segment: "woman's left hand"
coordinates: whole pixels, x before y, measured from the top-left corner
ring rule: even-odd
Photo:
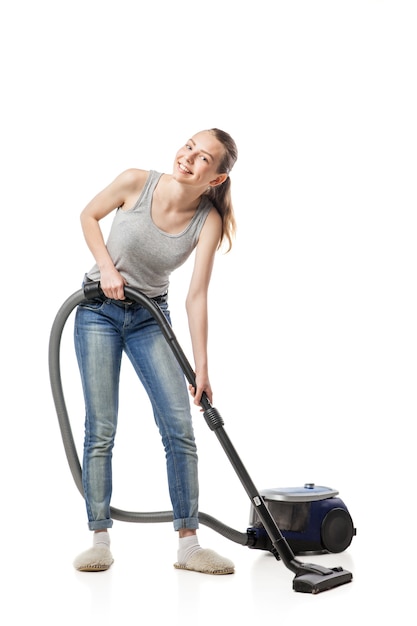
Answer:
[[[209,381],[207,377],[200,378],[197,373],[196,378],[196,388],[190,384],[189,389],[191,395],[194,399],[194,403],[196,406],[200,406],[201,399],[203,392],[207,395],[208,400],[212,403],[212,389]]]

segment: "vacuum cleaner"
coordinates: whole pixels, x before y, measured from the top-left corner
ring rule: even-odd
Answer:
[[[262,492],[258,491],[226,432],[223,419],[217,409],[212,406],[207,396],[203,393],[200,403],[207,425],[215,434],[248,495],[251,504],[249,526],[246,532],[241,532],[229,527],[210,515],[199,511],[199,521],[232,541],[251,548],[269,551],[293,573],[293,591],[315,594],[352,582],[352,573],[340,567],[330,568],[303,562],[296,558],[296,554],[340,552],[347,548],[356,532],[350,515],[342,500],[337,497],[337,491],[309,483],[297,488],[269,489]],[[83,497],[82,471],[73,437],[65,401],[60,371],[60,349],[62,334],[67,320],[74,308],[82,302],[104,296],[99,282],[91,282],[68,298],[58,311],[51,329],[49,345],[49,371],[52,393],[64,447],[72,475],[78,489]],[[195,374],[162,311],[156,302],[134,288],[125,285],[125,296],[147,309],[155,319],[181,367],[186,378],[191,385],[195,386]],[[172,511],[143,512],[132,512],[111,507],[111,514],[114,520],[145,523],[166,522],[174,520]]]

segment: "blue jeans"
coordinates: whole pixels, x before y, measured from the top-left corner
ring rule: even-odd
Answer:
[[[165,451],[169,491],[172,504],[174,529],[187,528],[198,529],[198,483],[197,454],[191,415],[189,394],[185,378],[181,368],[153,316],[143,307],[137,303],[128,304],[110,299],[94,299],[79,305],[76,310],[74,333],[76,352],[82,380],[86,411],[82,480],[90,530],[98,530],[112,527],[110,504],[112,489],[112,453],[117,426],[120,370],[123,351],[128,356],[149,397]],[[167,302],[159,304],[170,324],[171,322]]]

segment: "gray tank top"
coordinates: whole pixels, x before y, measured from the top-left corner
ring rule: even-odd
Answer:
[[[197,244],[203,225],[213,205],[207,197],[203,196],[199,206],[189,224],[181,233],[171,234],[160,230],[153,222],[151,213],[153,192],[162,174],[152,170],[138,199],[133,207],[127,210],[117,209],[109,234],[106,246],[116,268],[127,281],[129,286],[136,288],[149,297],[155,297],[163,294],[168,290],[170,274],[187,260]],[[96,263],[87,274],[88,278],[95,281],[100,280],[100,272]]]

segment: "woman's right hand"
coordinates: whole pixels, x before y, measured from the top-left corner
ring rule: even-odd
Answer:
[[[120,273],[119,273],[113,265],[112,267],[102,268],[100,270],[100,286],[104,294],[108,298],[118,300],[125,300],[124,287],[127,283]]]

